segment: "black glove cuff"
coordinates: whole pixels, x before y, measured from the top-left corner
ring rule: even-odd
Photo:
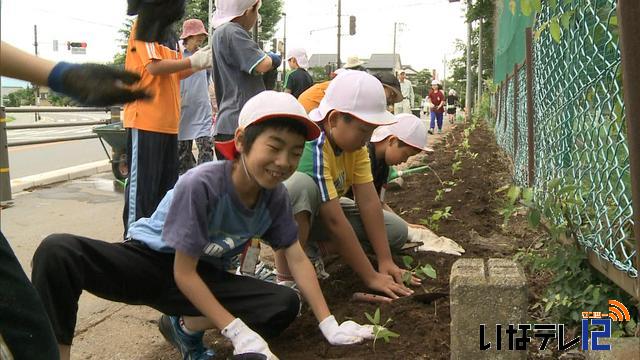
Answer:
[[[55,92],[65,93],[65,89],[64,82],[63,78],[65,73],[66,73],[71,69],[76,68],[80,66],[79,64],[75,64],[64,62],[58,62],[54,67],[50,73],[47,80],[47,84],[49,88]]]

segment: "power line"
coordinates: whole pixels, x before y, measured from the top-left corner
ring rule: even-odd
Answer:
[[[43,12],[44,13],[53,14],[59,17],[70,19],[81,22],[96,25],[108,27],[116,29],[120,29],[120,26],[117,26],[110,24],[84,19],[66,15],[55,11],[53,11],[42,9],[37,9],[36,7],[35,11]]]

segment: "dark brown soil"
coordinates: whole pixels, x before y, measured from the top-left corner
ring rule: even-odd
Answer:
[[[451,217],[440,222],[437,234],[451,238],[466,249],[465,257],[512,257],[519,248],[529,246],[533,234],[520,222],[506,230],[501,229],[502,219],[498,213],[501,195],[494,192],[510,181],[509,162],[498,150],[492,133],[481,124],[470,135],[470,151],[478,154],[475,159],[463,158],[461,170],[452,175],[455,152],[462,140],[464,125],[458,125],[445,139],[443,143],[435,146],[435,153],[414,161],[428,164],[434,170],[427,173],[406,176],[403,189],[387,193],[387,203],[406,220],[415,223],[430,216],[433,210],[451,206]],[[408,298],[399,300],[390,305],[380,306],[383,321],[390,317],[394,320],[386,326],[401,336],[386,344],[381,338],[374,346],[371,341],[361,345],[344,347],[330,346],[324,339],[318,328],[316,320],[308,307],[283,335],[270,341],[271,350],[282,359],[449,359],[450,325],[449,298],[445,297],[427,304]],[[333,313],[339,321],[350,319],[360,323],[368,323],[364,313],[374,313],[378,305],[350,302],[353,291],[367,291],[364,285],[350,269],[338,260],[326,262],[331,278],[321,283],[326,298]],[[425,280],[422,287],[429,291],[440,290],[448,293],[450,269],[457,256],[429,253],[411,254],[415,260],[433,265],[437,272],[437,280]],[[435,201],[436,191],[445,187],[453,188],[439,201]],[[438,178],[443,182],[455,181],[457,186],[443,186]],[[229,355],[230,348],[217,352],[223,357]],[[417,287],[416,293],[424,292]]]

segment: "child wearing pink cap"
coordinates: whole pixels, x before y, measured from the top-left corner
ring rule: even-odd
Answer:
[[[213,144],[211,134],[212,120],[212,109],[208,91],[209,78],[207,71],[202,70],[196,72],[189,77],[180,81],[180,88],[181,106],[178,139],[178,152],[179,174],[181,175],[196,165],[213,160]],[[189,57],[195,53],[207,38],[208,34],[201,20],[197,19],[188,19],[183,24],[183,31],[180,37],[183,42],[183,57]],[[192,147],[195,140],[198,150],[198,157],[197,162],[192,152]]]

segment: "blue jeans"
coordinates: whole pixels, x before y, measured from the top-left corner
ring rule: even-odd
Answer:
[[[440,112],[431,111],[431,118],[430,125],[430,129],[434,129],[435,125],[436,118],[437,120],[438,129],[440,129],[441,130],[443,126],[443,114],[444,113]]]

